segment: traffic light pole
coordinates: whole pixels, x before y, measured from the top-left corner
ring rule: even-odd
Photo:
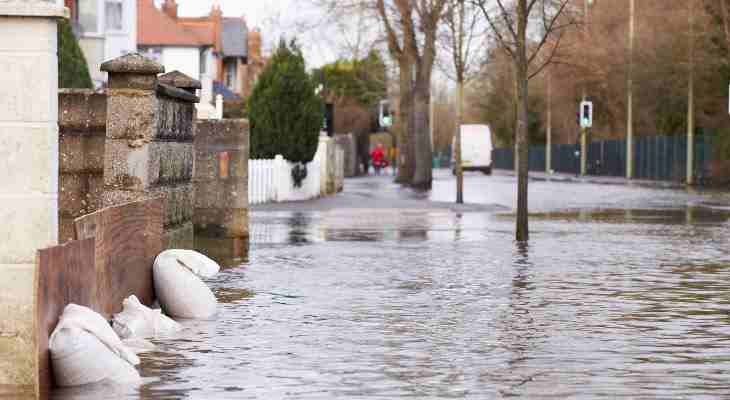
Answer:
[[[587,173],[587,138],[588,128],[582,128],[581,135],[581,148],[580,152],[581,152],[580,166],[581,176],[585,176]]]

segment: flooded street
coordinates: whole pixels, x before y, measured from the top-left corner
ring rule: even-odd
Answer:
[[[389,177],[348,179],[343,195],[311,202],[255,207],[251,214],[251,238],[249,259],[222,272],[210,282],[221,304],[215,322],[185,322],[187,330],[156,342],[158,351],[142,355],[143,387],[121,393],[126,398],[252,399],[294,399],[413,398],[417,399],[564,398],[718,398],[730,396],[730,256],[730,214],[721,207],[725,195],[688,193],[682,190],[561,182],[536,181],[531,184],[531,241],[528,247],[513,243],[515,183],[513,176],[468,174],[465,201],[476,204],[453,207],[453,181],[448,171],[438,171],[433,192],[428,196],[397,187]],[[99,392],[56,392],[56,398],[98,398]]]

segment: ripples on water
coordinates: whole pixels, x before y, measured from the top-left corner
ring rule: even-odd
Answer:
[[[224,271],[211,282],[222,304],[217,320],[208,322],[189,322],[183,336],[159,340],[159,351],[143,356],[144,386],[132,395],[144,398],[246,399],[453,398],[484,399],[516,396],[526,398],[717,398],[730,396],[730,383],[726,373],[730,368],[730,273],[727,213],[696,208],[676,210],[611,210],[535,214],[531,220],[532,240],[530,247],[513,244],[513,217],[476,213],[459,215],[446,211],[416,211],[405,213],[385,210],[315,213],[254,213],[250,259],[241,266]]]

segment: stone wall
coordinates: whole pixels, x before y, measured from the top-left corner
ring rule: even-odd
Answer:
[[[103,180],[106,125],[107,98],[103,91],[64,89],[59,92],[59,111],[58,115],[59,125],[59,239],[61,243],[75,239],[73,222],[77,218],[100,209],[102,205]]]
[[[195,148],[195,203],[194,222],[196,234],[208,237],[235,238],[248,238],[248,170],[249,148],[249,125],[247,120],[201,120],[196,123]]]
[[[104,92],[85,90],[62,90],[59,96],[59,145],[60,159],[59,234],[63,242],[74,238],[73,220],[101,208],[153,197],[165,197],[164,248],[193,248],[193,217],[194,207],[193,170],[194,158],[193,145],[196,96],[192,93],[200,84],[178,72],[157,76],[163,67],[138,55],[128,55],[105,63],[102,68],[109,73],[109,88]]]
[[[344,177],[353,177],[357,175],[358,165],[357,142],[352,132],[347,134],[338,134],[334,135],[336,143],[344,150]]]

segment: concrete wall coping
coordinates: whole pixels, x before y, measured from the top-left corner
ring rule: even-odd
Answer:
[[[104,89],[94,89],[72,88],[59,88],[57,92],[61,95],[103,95],[106,93]]]
[[[137,53],[132,53],[101,63],[100,70],[111,73],[121,73],[145,75],[156,75],[165,72],[164,66],[151,59],[145,57]]]
[[[0,0],[0,16],[34,17],[65,18],[69,18],[69,11],[66,7],[45,1],[37,0]]]
[[[186,102],[193,103],[199,103],[199,97],[183,89],[161,83],[159,83],[157,87],[157,94],[161,96],[167,97]]]
[[[202,89],[201,82],[177,70],[158,76],[158,81],[162,83],[182,89],[187,90],[185,91],[193,92],[197,89]]]

